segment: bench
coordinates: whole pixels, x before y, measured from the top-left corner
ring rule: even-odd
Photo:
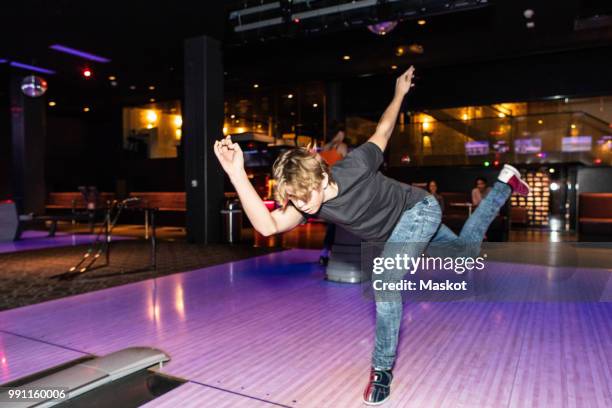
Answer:
[[[79,210],[84,210],[89,208],[84,199],[83,194],[77,191],[78,192],[53,192],[48,194],[46,205],[46,209],[51,210],[70,210],[74,211]],[[115,193],[101,192],[98,197],[96,205],[97,208],[104,208],[107,201],[111,201],[115,199]]]
[[[612,236],[612,193],[579,193],[578,214],[578,232],[580,241],[595,240],[609,240]]]
[[[529,221],[528,216],[528,209],[524,207],[511,207],[510,211],[510,215],[511,223],[514,225],[521,225],[525,226],[527,225]]]
[[[143,207],[155,208],[162,212],[186,212],[186,192],[133,192],[129,194],[129,198],[137,197],[141,199]]]

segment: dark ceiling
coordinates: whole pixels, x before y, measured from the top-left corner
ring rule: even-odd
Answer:
[[[384,36],[375,36],[364,27],[381,16],[376,6],[357,13],[344,13],[247,33],[235,33],[236,22],[228,18],[231,11],[275,2],[271,0],[210,1],[176,1],[163,4],[139,0],[101,2],[26,0],[0,4],[0,14],[4,17],[1,29],[4,41],[0,45],[0,58],[27,63],[55,70],[58,74],[48,76],[50,87],[49,96],[57,99],[59,104],[77,109],[84,104],[139,104],[148,102],[151,97],[160,100],[180,97],[183,89],[183,42],[185,38],[206,34],[224,41],[226,84],[230,91],[250,86],[254,81],[272,83],[394,75],[393,64],[400,69],[413,64],[420,68],[446,67],[471,63],[509,60],[526,56],[612,46],[612,28],[604,23],[577,30],[578,22],[592,22],[595,15],[612,14],[612,2],[595,0],[497,0],[465,2],[432,0],[393,1],[393,12],[403,12],[398,28]],[[55,42],[110,58],[111,63],[93,63],[48,49]],[[313,8],[348,2],[341,0],[298,1],[302,7]],[[419,44],[425,52],[396,56],[397,46],[408,46]],[[93,69],[93,77],[85,81],[81,71],[86,67]],[[529,8],[534,10],[534,18],[527,20],[522,13]],[[117,77],[117,86],[113,88],[107,78],[112,75]],[[529,20],[536,24],[532,29],[525,26]],[[276,11],[269,11],[261,19],[270,17]],[[350,61],[343,61],[342,55],[351,55]],[[417,24],[418,19],[426,19],[426,25]],[[457,7],[468,2],[471,7]],[[261,17],[251,15],[251,22]]]
[[[205,34],[221,39],[225,29],[225,11],[223,5],[209,2],[176,1],[163,3],[138,0],[94,2],[70,0],[27,0],[19,2],[4,2],[0,7],[3,23],[0,27],[4,40],[0,45],[0,59],[6,59],[42,67],[56,71],[56,75],[44,75],[49,83],[49,96],[58,100],[58,107],[72,106],[77,109],[85,104],[102,104],[119,101],[125,104],[137,104],[148,102],[150,98],[161,100],[176,96],[182,89],[183,42],[185,38]],[[111,59],[110,63],[93,62],[49,49],[51,44],[61,44]],[[94,75],[89,79],[85,79],[82,74],[84,68],[90,68]],[[117,77],[117,87],[112,87],[109,80],[110,75]],[[149,86],[155,86],[155,91],[149,91]],[[28,71],[17,70],[24,74]]]
[[[612,27],[605,24],[602,28],[575,30],[576,21],[586,20],[598,13],[612,13],[612,2],[569,0],[560,1],[540,0],[499,0],[474,3],[474,7],[455,8],[428,17],[425,12],[402,19],[396,29],[384,36],[376,36],[366,29],[367,22],[340,30],[336,28],[328,33],[321,32],[313,33],[299,24],[293,24],[291,36],[279,34],[279,29],[261,32],[257,35],[235,34],[227,40],[226,67],[232,79],[239,83],[248,78],[276,81],[294,78],[339,78],[377,75],[391,72],[391,66],[406,67],[413,64],[423,67],[458,65],[477,61],[500,60],[531,55],[612,45]],[[396,47],[413,45],[418,44],[425,51],[421,54],[407,53],[400,57],[395,54]],[[527,20],[523,14],[526,9],[533,9],[534,16]],[[406,1],[407,7],[415,4],[441,3]],[[342,55],[351,55],[351,60],[347,62],[342,60]],[[532,21],[534,28],[528,28],[526,23]],[[421,26],[417,22],[422,19],[427,23]],[[350,21],[350,16],[344,16],[343,21]]]

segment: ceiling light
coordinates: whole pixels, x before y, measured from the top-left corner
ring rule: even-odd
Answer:
[[[397,21],[386,21],[380,23],[369,25],[367,27],[369,31],[377,35],[385,35],[395,29],[398,23]]]
[[[10,66],[36,72],[43,73],[51,75],[56,73],[55,71],[48,69],[35,66],[18,62],[14,61],[10,61]]]
[[[424,52],[424,48],[422,45],[418,44],[413,44],[409,46],[409,50],[411,53],[418,54],[423,54]]]
[[[148,110],[146,114],[146,118],[149,123],[153,123],[157,121],[158,117],[156,113],[152,110]]]
[[[57,44],[48,47],[51,49],[83,58],[89,60],[97,62],[105,63],[109,63],[111,61],[110,59],[93,54],[83,51],[61,45]]]

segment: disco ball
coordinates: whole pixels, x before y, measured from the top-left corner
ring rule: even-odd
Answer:
[[[385,21],[387,22],[382,22],[377,24],[369,25],[367,27],[369,31],[377,35],[385,35],[392,31],[397,26],[398,22],[396,21]]]
[[[24,94],[29,97],[39,97],[43,95],[46,91],[48,87],[47,81],[40,77],[31,75],[24,78],[21,84],[21,89]]]

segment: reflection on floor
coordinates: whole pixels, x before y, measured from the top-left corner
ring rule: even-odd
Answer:
[[[290,250],[33,305],[0,313],[0,384],[90,353],[100,356],[125,347],[143,345],[158,347],[172,356],[161,372],[188,380],[186,384],[149,403],[145,407],[361,407],[360,397],[368,377],[374,330],[374,305],[362,296],[360,286],[324,281],[316,250]],[[578,302],[571,303],[493,302],[408,303],[405,307],[391,400],[385,408],[471,407],[612,407],[612,303]],[[511,286],[517,265],[500,263],[493,266],[491,278]],[[529,273],[546,289],[549,267],[531,265]],[[588,280],[591,269],[578,270]]]
[[[49,237],[47,231],[37,231],[33,230],[23,232],[20,239],[16,241],[6,242],[0,243],[0,254],[27,251],[40,249],[73,246],[90,244],[100,239],[97,235],[89,234],[75,234],[62,232],[58,232],[55,237]],[[113,235],[112,240],[123,240],[130,239],[129,237]]]

